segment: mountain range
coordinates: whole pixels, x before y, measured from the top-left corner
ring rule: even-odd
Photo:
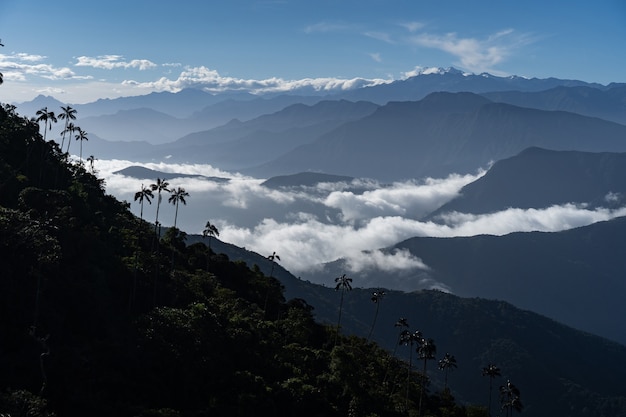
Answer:
[[[90,132],[87,154],[135,160],[209,163],[267,179],[264,184],[268,188],[308,186],[326,181],[347,181],[358,176],[386,181],[475,172],[480,168],[490,168],[484,176],[462,188],[459,196],[424,217],[423,221],[439,222],[452,212],[478,216],[510,209],[528,210],[568,204],[592,210],[620,210],[625,193],[626,131],[622,113],[626,95],[624,85],[601,86],[572,80],[507,78],[448,70],[335,96],[288,97],[216,97],[201,92],[159,93],[143,97],[101,101],[78,111],[105,126],[126,120],[144,128],[163,137],[130,142],[123,137],[103,139],[97,130]],[[585,407],[620,410],[625,409],[623,370],[626,363],[626,333],[623,326],[626,265],[622,251],[626,248],[626,216],[557,232],[525,232],[445,238],[417,236],[380,249],[387,252],[404,251],[421,260],[427,268],[396,274],[386,270],[364,269],[354,276],[355,289],[346,295],[342,331],[366,337],[372,329],[372,288],[386,290],[372,339],[392,351],[397,347],[395,321],[401,316],[437,342],[440,349],[454,348],[460,367],[449,377],[464,388],[453,393],[462,401],[481,403],[487,389],[472,382],[487,362],[496,361],[523,389],[528,415],[585,415]],[[241,260],[281,279],[288,298],[302,298],[315,307],[317,320],[336,325],[338,296],[332,279],[346,272],[346,260],[338,259],[297,278],[259,254],[213,239],[213,249],[233,260]],[[203,130],[187,132],[168,142],[180,120],[204,119],[221,112],[234,118]],[[160,176],[164,173],[134,167],[121,173],[131,176]],[[423,290],[405,292],[397,289],[406,281],[420,284]],[[187,244],[204,241],[201,236],[189,234]],[[442,383],[433,370],[433,387]]]

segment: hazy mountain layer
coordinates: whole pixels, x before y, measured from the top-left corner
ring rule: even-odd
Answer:
[[[593,153],[574,151],[554,151],[538,148],[528,148],[516,156],[496,162],[485,175],[462,189],[459,196],[431,214],[427,218],[436,220],[438,214],[455,211],[465,213],[480,214],[491,213],[510,208],[542,208],[569,203],[585,205],[591,209],[599,207],[615,208],[623,205],[626,194],[626,153]]]

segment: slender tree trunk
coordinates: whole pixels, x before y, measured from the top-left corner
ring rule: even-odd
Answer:
[[[367,340],[370,340],[372,334],[376,323],[379,310],[380,302],[379,300],[376,304],[376,308],[374,317],[370,331],[368,335]]]
[[[423,371],[421,378],[420,391],[420,396],[418,410],[418,416],[422,416],[422,402],[424,390],[424,388],[426,380],[426,374],[427,360],[428,359],[424,358],[424,362]]]
[[[338,320],[336,333],[334,345],[335,344],[336,346],[338,338],[340,330],[340,325],[342,312],[342,308],[344,297],[344,288],[342,288],[341,296],[340,300],[340,304]]]

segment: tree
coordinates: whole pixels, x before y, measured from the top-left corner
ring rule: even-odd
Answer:
[[[4,74],[0,73],[0,86],[3,82],[3,75]],[[1,42],[1,38],[0,40],[0,46],[2,47],[4,46]]]
[[[385,295],[384,291],[380,289],[379,289],[371,293],[372,294],[371,301],[376,304],[376,308],[371,328],[367,338],[368,340],[370,339],[374,329],[376,322],[379,310],[380,305],[382,300]]]
[[[76,119],[77,110],[68,105],[65,107],[61,106],[62,112],[58,115],[58,119],[65,120],[64,129],[62,132],[62,137],[61,150],[63,149],[65,138],[65,136],[68,131],[68,126],[71,121]]]
[[[208,246],[210,250],[211,248],[211,241],[212,237],[216,236],[219,237],[219,232],[216,226],[210,223],[212,222],[208,221],[207,222],[203,231],[203,238],[209,237],[209,244]]]
[[[340,325],[345,291],[349,291],[353,289],[351,285],[353,279],[346,276],[346,274],[344,274],[340,277],[335,278],[336,288],[335,286],[335,291],[341,290],[341,295],[340,302],[338,319],[337,328],[335,339],[335,345],[337,342],[337,340],[340,329]]]
[[[82,145],[83,141],[87,141],[88,140],[87,133],[79,127],[77,127],[76,130],[78,133],[75,135],[75,139],[80,141],[80,155],[79,153],[80,160],[81,166],[83,162],[82,159]]]
[[[520,392],[518,388],[508,380],[505,385],[500,386],[500,395],[501,407],[506,413],[506,417],[511,417],[514,410],[521,412],[523,408],[523,406],[520,400]]]
[[[71,143],[71,135],[72,135],[77,131],[78,127],[74,125],[74,123],[73,122],[69,122],[63,131],[64,136],[67,132],[70,136],[70,139],[68,139],[68,146],[66,151],[69,155],[69,150]]]
[[[447,390],[448,372],[453,369],[457,368],[457,363],[454,355],[450,355],[449,353],[446,353],[443,358],[439,360],[438,365],[439,369],[445,371],[444,384],[444,391]]]
[[[489,394],[488,411],[488,415],[491,416],[491,412],[492,394],[493,379],[498,376],[501,376],[500,372],[500,368],[499,368],[494,364],[490,364],[482,369],[482,376],[489,376]]]
[[[209,244],[208,246],[209,250],[207,254],[207,272],[209,268],[209,262],[211,254],[211,243],[212,237],[217,236],[219,236],[219,231],[215,225],[211,224],[212,223],[208,220],[203,231],[203,238],[209,237]]]
[[[154,196],[151,189],[147,187],[146,187],[142,184],[141,186],[141,190],[135,193],[134,197],[134,201],[139,201],[140,205],[140,220],[143,220],[143,214],[144,200],[151,204],[151,199],[155,197]]]
[[[418,342],[422,339],[422,333],[418,330],[410,332],[407,328],[400,333],[399,341],[399,345],[409,346],[409,361],[407,371],[406,389],[405,400],[405,407],[408,411],[408,403],[410,382],[410,378],[412,367],[412,359],[413,345]]]
[[[171,191],[171,195],[168,200],[171,204],[175,205],[175,209],[174,228],[176,228],[179,203],[180,201],[186,206],[186,197],[189,197],[189,193],[185,189],[181,187],[177,187],[176,189]]]
[[[436,350],[436,346],[432,338],[421,338],[418,345],[417,350],[419,358],[423,360],[423,364],[422,379],[420,390],[420,398],[419,402],[418,415],[422,416],[421,415],[423,394],[426,382],[426,375],[427,361],[430,360],[435,359]]]
[[[158,222],[160,204],[162,200],[162,191],[170,191],[168,188],[169,184],[167,181],[157,178],[156,183],[150,185],[152,191],[156,191],[158,195],[157,200],[157,206],[155,222],[155,235],[157,235],[157,238],[160,238],[160,234],[159,221]]]
[[[277,252],[274,252],[266,258],[271,261],[271,265],[270,278],[273,277],[273,273],[276,259],[277,260],[280,261],[280,257],[275,253]]]
[[[55,124],[57,121],[54,111],[48,111],[47,107],[44,107],[36,112],[36,122],[44,122],[44,141],[46,140],[46,136],[47,130],[51,130],[53,121]]]
[[[90,172],[95,175],[96,171],[95,172],[94,164],[97,159],[94,155],[90,155],[87,159],[88,163],[89,161],[90,168]]]

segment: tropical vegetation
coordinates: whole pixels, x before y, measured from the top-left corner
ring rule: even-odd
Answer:
[[[56,141],[43,139],[36,121],[17,115],[14,106],[5,105],[0,111],[0,255],[5,262],[0,282],[0,365],[0,413],[4,416],[205,416],[224,415],[325,416],[484,415],[485,407],[457,404],[453,399],[430,389],[427,377],[409,368],[404,361],[367,339],[340,333],[332,326],[317,323],[313,314],[314,308],[303,299],[285,299],[282,282],[242,262],[233,262],[201,242],[186,245],[187,234],[172,226],[161,236],[151,223],[131,213],[129,202],[121,202],[105,193],[105,184],[80,162],[72,161]],[[158,205],[169,184],[157,178],[157,183],[140,189],[134,200],[142,205],[156,194]],[[342,291],[350,289],[350,277],[337,282]],[[207,223],[206,236],[217,236],[217,229]],[[274,251],[272,263],[279,259]]]

